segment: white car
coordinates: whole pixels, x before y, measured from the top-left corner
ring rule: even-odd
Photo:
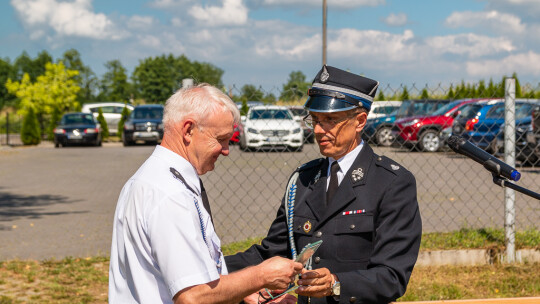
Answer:
[[[250,108],[246,116],[243,128],[243,132],[240,138],[240,148],[244,151],[268,147],[281,147],[296,151],[301,151],[303,147],[303,133],[301,125],[294,119],[292,114],[287,107],[279,106],[255,106]]]
[[[401,103],[401,101],[376,101],[372,103],[371,109],[368,116],[369,119],[375,118],[388,115],[400,107]]]
[[[117,126],[121,118],[121,114],[125,106],[128,108],[130,112],[135,108],[132,105],[118,102],[101,102],[99,103],[88,103],[83,105],[81,112],[86,113],[93,113],[93,115],[97,120],[99,108],[101,108],[110,134],[118,134]]]

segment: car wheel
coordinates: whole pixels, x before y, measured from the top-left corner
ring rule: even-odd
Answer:
[[[124,148],[125,146],[129,146],[133,145],[133,142],[126,139],[124,135],[122,140]]]
[[[434,130],[428,130],[424,132],[423,132],[419,140],[419,144],[421,151],[432,152],[436,152],[440,149],[441,143],[439,136],[439,132],[438,132]]]
[[[303,144],[302,146],[296,147],[288,147],[288,150],[294,152],[302,152],[303,148]]]
[[[57,142],[55,142],[55,148],[59,148],[60,144]]]
[[[387,147],[391,146],[394,140],[390,127],[381,127],[377,132],[376,134],[377,144],[383,146]]]

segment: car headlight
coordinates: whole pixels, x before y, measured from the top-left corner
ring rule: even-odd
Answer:
[[[403,127],[408,127],[413,125],[419,122],[419,119],[415,119],[413,120],[412,120],[408,122],[402,124]]]
[[[301,128],[297,128],[293,130],[292,133],[295,134],[300,133],[301,132]]]
[[[127,130],[132,130],[134,129],[134,125],[131,123],[125,123],[124,125],[124,129]]]
[[[249,128],[247,130],[249,133],[258,134],[260,133],[255,129],[253,128]]]

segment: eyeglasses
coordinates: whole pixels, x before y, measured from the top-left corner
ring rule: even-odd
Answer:
[[[323,129],[331,129],[333,128],[340,123],[358,115],[360,113],[355,113],[348,116],[342,118],[334,119],[330,119],[318,120],[314,118],[310,115],[304,116],[303,120],[308,128],[314,129],[315,125],[319,124]]]

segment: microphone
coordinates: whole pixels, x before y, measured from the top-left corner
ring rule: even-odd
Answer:
[[[467,140],[459,136],[453,135],[448,138],[447,143],[450,148],[455,152],[464,155],[481,164],[487,169],[498,176],[502,176],[513,181],[518,181],[522,175],[517,170],[483,150],[479,148]]]

